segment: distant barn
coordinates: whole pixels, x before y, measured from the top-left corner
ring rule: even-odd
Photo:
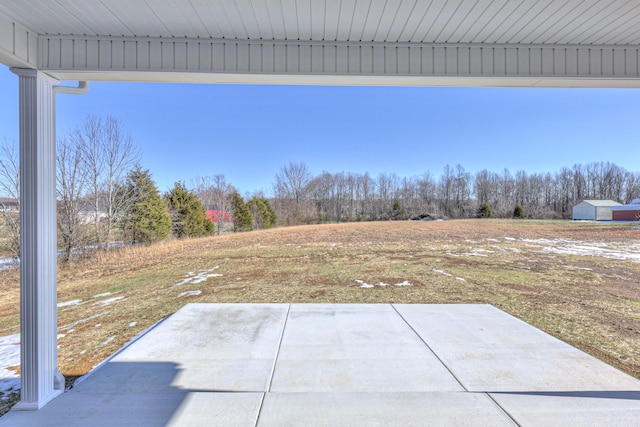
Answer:
[[[612,207],[612,220],[629,221],[640,221],[640,199],[633,199],[630,204],[617,206]]]
[[[210,205],[212,206],[207,206],[206,215],[209,220],[214,223],[226,223],[234,221],[231,214],[226,210],[220,208],[214,205]]]
[[[573,220],[612,220],[612,207],[621,205],[620,203],[610,200],[585,200],[573,206],[572,215]]]

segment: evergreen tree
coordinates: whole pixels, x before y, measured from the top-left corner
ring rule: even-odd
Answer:
[[[186,237],[198,237],[213,234],[213,224],[206,216],[205,209],[195,194],[187,189],[184,183],[180,182],[176,182],[173,189],[164,196],[172,219],[172,232],[174,236],[179,238]]]
[[[403,210],[398,200],[395,200],[393,204],[391,220],[398,220],[403,219]]]
[[[258,197],[253,197],[247,204],[253,218],[254,229],[266,229],[274,227],[276,222],[276,213],[266,199]]]
[[[251,231],[253,230],[253,219],[249,208],[242,197],[236,192],[234,192],[231,197],[232,197],[232,206],[234,222],[234,231],[238,232]]]
[[[493,212],[490,205],[486,202],[482,202],[480,206],[477,211],[477,217],[480,218],[492,218],[493,216]]]
[[[125,213],[124,224],[125,234],[129,236],[132,242],[149,243],[165,239],[171,230],[171,218],[155,184],[148,170],[143,170],[139,164],[127,175],[126,184],[120,189],[129,202]]]
[[[515,208],[514,207],[513,218],[518,219],[525,219],[527,218],[527,214],[525,212],[523,208],[520,204],[517,204]]]

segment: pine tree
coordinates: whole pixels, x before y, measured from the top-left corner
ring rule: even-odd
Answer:
[[[491,206],[486,202],[482,202],[480,206],[477,211],[477,217],[480,218],[492,218],[493,216],[493,212]]]
[[[242,197],[236,192],[234,192],[231,197],[232,197],[232,206],[234,222],[234,231],[238,232],[251,231],[253,230],[253,219],[249,208]]]
[[[266,229],[274,227],[276,223],[276,213],[266,199],[258,197],[253,197],[247,204],[253,218],[254,229]]]
[[[148,170],[144,170],[138,164],[127,176],[126,182],[121,190],[128,203],[124,220],[124,233],[129,236],[132,242],[149,243],[165,239],[171,230],[171,218],[155,184]]]
[[[184,183],[180,182],[176,182],[173,189],[164,196],[172,219],[172,232],[174,236],[179,238],[186,237],[198,237],[212,234],[213,230],[213,224],[206,216],[205,209],[195,194],[187,189]]]
[[[520,204],[517,204],[515,208],[514,207],[513,218],[518,219],[525,219],[527,218],[527,214],[525,212],[523,208]]]

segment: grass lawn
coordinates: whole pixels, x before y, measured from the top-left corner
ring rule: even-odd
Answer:
[[[171,241],[149,246],[121,248],[76,261],[59,269],[59,362],[61,371],[68,376],[84,374],[137,334],[188,303],[268,302],[323,303],[489,303],[631,374],[640,379],[640,228],[638,224],[550,221],[458,220],[439,222],[376,222],[293,227],[191,240]],[[17,270],[0,272],[0,336],[19,332],[19,282]]]

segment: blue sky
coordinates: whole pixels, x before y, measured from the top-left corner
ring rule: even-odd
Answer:
[[[438,178],[444,166],[460,164],[468,171],[474,173],[485,168],[497,172],[507,167],[510,171],[555,172],[564,166],[597,161],[610,161],[631,171],[640,171],[640,89],[559,89],[372,87],[342,87],[168,84],[92,82],[89,94],[83,96],[61,95],[57,97],[57,137],[62,137],[80,124],[87,115],[117,117],[142,153],[142,165],[150,170],[161,191],[166,191],[178,180],[191,184],[195,177],[222,174],[243,194],[261,189],[270,194],[276,171],[289,162],[305,162],[312,173],[330,172],[391,173],[407,177],[430,173]],[[18,78],[0,64],[0,138],[18,141]]]

